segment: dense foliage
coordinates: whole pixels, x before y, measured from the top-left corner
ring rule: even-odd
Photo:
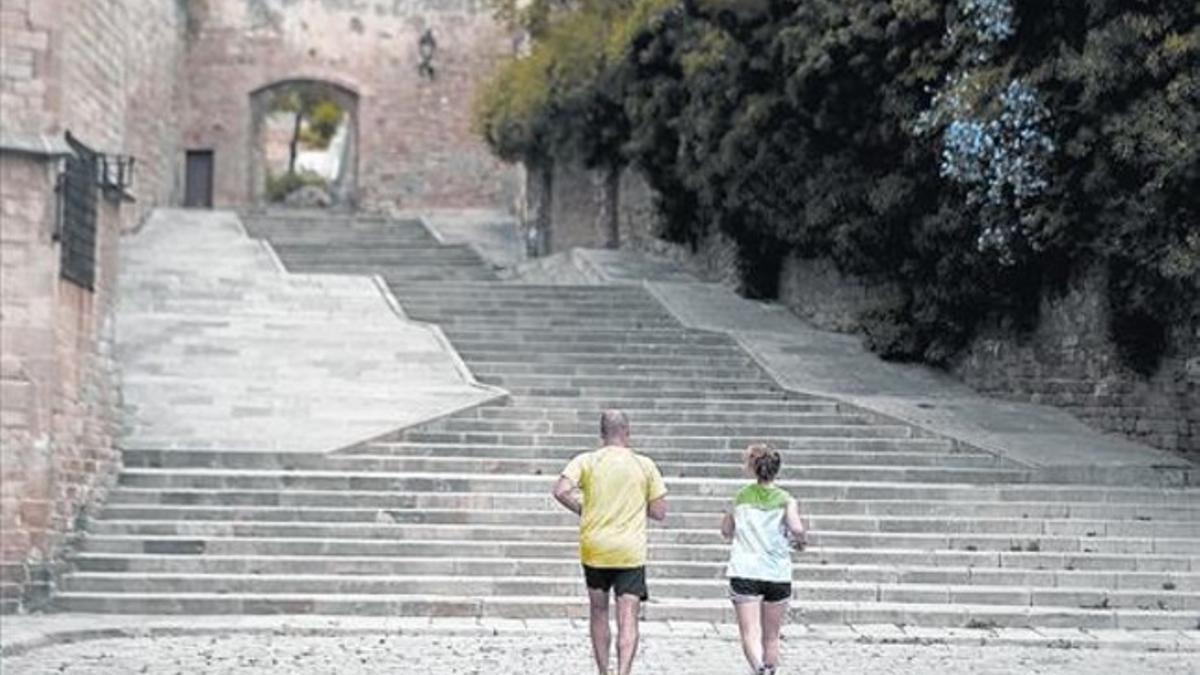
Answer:
[[[943,363],[961,349],[981,322],[995,316],[1022,323],[1033,317],[1039,297],[1084,263],[1100,261],[1109,268],[1112,331],[1128,363],[1148,373],[1165,347],[1170,326],[1187,320],[1200,288],[1200,10],[1194,0],[811,0],[541,0],[523,17],[510,16],[533,36],[530,53],[505,64],[477,105],[477,127],[498,154],[510,160],[572,159],[593,166],[635,164],[658,190],[670,239],[694,241],[716,226],[741,243],[748,286],[770,295],[782,253],[831,257],[845,271],[900,285],[906,301],[863,318],[869,343],[885,356]]]

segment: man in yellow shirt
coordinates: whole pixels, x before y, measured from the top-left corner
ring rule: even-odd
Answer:
[[[648,598],[645,577],[647,549],[647,517],[662,521],[666,516],[666,489],[660,472],[652,460],[629,448],[629,420],[622,411],[609,410],[602,413],[600,427],[603,446],[596,450],[579,454],[568,463],[554,488],[554,497],[565,507],[580,516],[580,552],[590,604],[590,630],[596,664],[601,675],[608,675],[611,634],[608,609],[610,591],[616,596],[618,635],[618,666],[620,675],[629,675],[638,642],[638,620],[640,603]]]

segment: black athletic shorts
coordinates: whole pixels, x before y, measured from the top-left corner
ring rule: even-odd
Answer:
[[[606,591],[613,590],[616,595],[633,595],[639,597],[643,601],[648,600],[648,592],[646,584],[644,566],[632,568],[597,568],[583,565],[585,580],[587,588]]]
[[[792,595],[792,588],[791,583],[783,582],[775,582],[734,577],[730,579],[730,595],[734,603],[760,601],[770,603],[778,603],[790,600]]]

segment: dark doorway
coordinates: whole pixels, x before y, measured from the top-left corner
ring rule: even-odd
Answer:
[[[213,188],[214,172],[213,151],[208,150],[187,151],[186,160],[186,175],[184,206],[194,208],[213,208]]]

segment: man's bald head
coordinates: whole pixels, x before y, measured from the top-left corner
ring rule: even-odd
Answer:
[[[607,445],[623,445],[627,443],[629,436],[629,421],[624,412],[614,409],[609,409],[602,412],[600,423],[600,432],[603,442]]]

